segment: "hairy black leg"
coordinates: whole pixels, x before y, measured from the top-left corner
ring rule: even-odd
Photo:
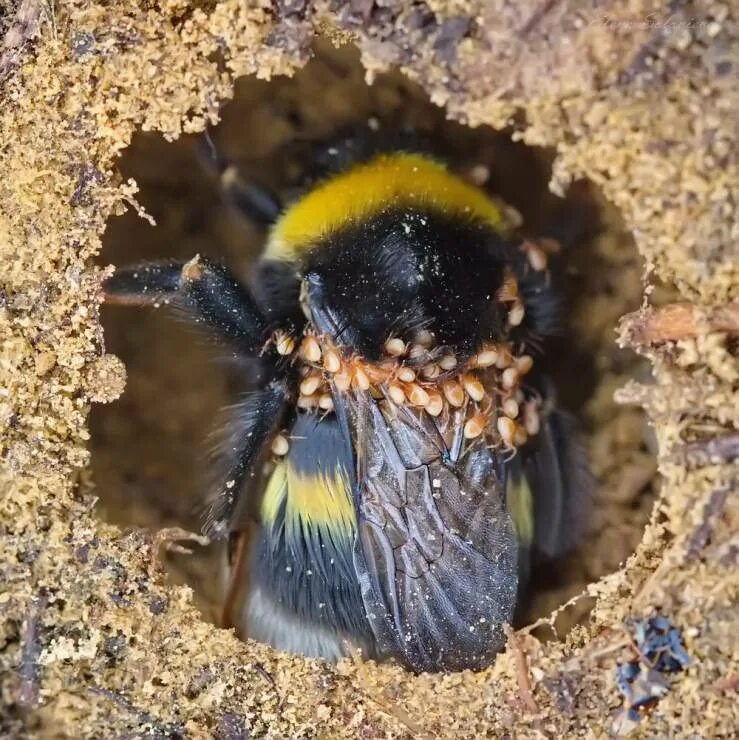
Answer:
[[[121,268],[104,285],[106,302],[123,304],[144,305],[168,304],[211,330],[221,338],[230,342],[239,353],[247,357],[261,356],[269,325],[252,297],[225,267],[207,262],[197,256],[188,262],[178,261],[139,264]],[[203,530],[211,537],[223,539],[229,532],[240,501],[249,502],[241,493],[247,479],[257,474],[262,453],[280,428],[290,397],[291,374],[287,365],[272,364],[268,359],[265,368],[272,380],[251,394],[239,405],[229,424],[230,434],[220,448],[218,458],[220,478]],[[279,358],[273,349],[273,359]]]
[[[276,194],[264,185],[245,178],[236,166],[220,155],[210,135],[206,133],[202,139],[201,151],[208,166],[216,172],[219,178],[222,190],[229,201],[248,218],[255,222],[265,226],[274,223],[282,210],[282,204]]]
[[[512,331],[514,341],[522,341],[535,347],[543,337],[552,336],[561,333],[563,324],[562,315],[563,310],[561,292],[553,277],[551,269],[536,270],[531,267],[524,249],[514,242],[509,242],[504,245],[506,251],[505,258],[512,268],[518,283],[518,288],[525,307],[525,316],[521,325]]]
[[[220,482],[217,487],[203,527],[204,533],[213,538],[220,539],[228,535],[238,516],[237,506],[241,500],[246,501],[241,495],[248,478],[253,478],[259,474],[259,461],[268,444],[281,427],[288,405],[289,391],[284,381],[273,381],[264,388],[248,395],[244,402],[239,405],[232,422],[232,430],[227,440],[221,444],[219,452]]]
[[[524,471],[534,495],[534,544],[538,551],[550,558],[571,550],[578,542],[590,517],[595,487],[595,480],[590,470],[588,451],[582,439],[577,421],[572,415],[555,408],[550,411],[545,418],[538,438],[533,453],[522,457]]]
[[[179,260],[135,264],[117,269],[114,275],[105,282],[105,302],[115,304],[146,305],[168,304],[184,313],[195,322],[213,330],[218,337],[231,343],[239,351],[250,356],[259,354],[265,341],[268,327],[266,320],[253,298],[227,268],[196,257],[187,262]]]
[[[278,260],[261,259],[255,267],[251,283],[252,293],[259,306],[271,323],[279,323],[280,327],[297,329],[305,323],[305,318],[300,307],[300,279],[296,265],[292,263]]]

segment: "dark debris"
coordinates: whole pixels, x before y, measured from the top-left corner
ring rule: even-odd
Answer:
[[[651,667],[658,671],[667,673],[681,671],[690,664],[691,660],[683,646],[681,633],[666,617],[658,615],[646,620],[640,619],[631,621],[627,624],[633,635],[636,646],[645,662]]]
[[[664,675],[681,671],[690,664],[691,660],[684,648],[680,631],[665,617],[659,614],[647,619],[636,619],[628,620],[626,625],[632,635],[634,647],[637,654],[635,659],[617,666],[616,671],[616,684],[624,699],[624,706],[617,716],[614,727],[618,734],[626,734],[670,690],[670,684]]]
[[[90,692],[103,697],[111,702],[126,714],[130,715],[133,720],[138,724],[138,729],[141,733],[138,737],[166,738],[173,740],[186,737],[185,729],[181,724],[162,721],[146,711],[138,708],[119,692],[112,691],[99,687],[90,687]]]
[[[80,169],[75,190],[69,201],[71,206],[76,207],[83,203],[91,188],[95,185],[104,181],[104,176],[93,164],[88,162],[83,165]]]
[[[216,740],[247,740],[251,735],[246,725],[245,719],[241,716],[232,712],[228,712],[221,715],[215,734]]]
[[[38,704],[40,688],[40,674],[41,670],[38,660],[42,647],[39,637],[42,615],[48,604],[48,595],[42,590],[32,601],[24,626],[22,636],[22,649],[20,671],[21,680],[17,698],[18,705],[26,710],[32,709]]]
[[[578,695],[582,692],[582,677],[579,675],[569,675],[563,672],[554,676],[548,677],[543,680],[544,688],[550,693],[554,700],[556,708],[561,713],[569,717],[574,717],[576,713]]]
[[[107,658],[107,666],[111,668],[115,666],[126,654],[128,647],[128,641],[126,637],[122,632],[118,631],[116,635],[106,638],[103,647],[103,651]]]
[[[439,26],[439,30],[434,43],[434,47],[440,59],[449,64],[453,63],[456,59],[457,55],[457,48],[462,39],[470,34],[472,25],[469,18],[462,16],[456,16],[445,19]]]
[[[71,41],[72,52],[76,61],[79,61],[85,57],[94,53],[96,40],[93,34],[88,32],[78,32],[73,37]]]
[[[157,596],[152,599],[149,603],[149,611],[155,615],[159,615],[163,613],[167,610],[169,604],[167,597],[161,597]]]

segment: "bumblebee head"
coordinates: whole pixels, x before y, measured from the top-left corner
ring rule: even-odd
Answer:
[[[501,237],[488,225],[472,219],[420,209],[388,209],[362,221],[350,223],[330,235],[321,245],[306,256],[303,269],[303,306],[318,332],[330,336],[335,343],[371,360],[379,360],[388,337],[397,337],[408,343],[414,342],[421,333],[432,333],[437,347],[462,358],[468,357],[485,342],[502,339],[507,313],[497,297],[504,280],[505,264],[501,258]]]

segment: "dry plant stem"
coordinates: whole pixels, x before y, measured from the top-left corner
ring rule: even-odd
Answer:
[[[620,334],[622,345],[643,346],[655,345],[670,341],[693,338],[709,332],[725,332],[731,334],[739,334],[739,300],[725,305],[704,309],[688,303],[678,303],[665,306],[658,309],[642,309],[624,317],[620,324]]]
[[[377,687],[382,693],[378,695],[378,690],[373,687],[373,682],[367,675],[367,665],[360,651],[355,649],[351,655],[353,661],[356,668],[360,687],[365,696],[378,706],[382,711],[399,722],[406,727],[413,737],[425,739],[429,737],[424,733],[422,728],[405,709],[390,697],[385,696],[384,689]]]
[[[731,674],[717,679],[712,685],[713,689],[718,692],[729,692],[736,693],[739,689],[739,674]]]
[[[667,459],[671,462],[682,464],[690,470],[712,465],[734,462],[739,458],[739,434],[729,434],[724,436],[688,443],[673,447]]]
[[[135,706],[127,699],[118,692],[99,687],[90,687],[90,692],[102,696],[110,701],[125,712],[134,716],[140,728],[149,728],[149,734],[156,736],[161,736],[170,737],[184,734],[184,727],[177,725],[170,725],[156,718],[148,712]]]
[[[514,657],[516,670],[516,677],[519,689],[519,694],[527,710],[532,713],[537,713],[539,709],[533,694],[528,663],[526,656],[522,648],[518,637],[513,629],[510,625],[505,624],[504,629],[507,639],[508,648],[512,653]]]
[[[553,637],[559,640],[560,636],[559,632],[555,623],[558,617],[568,608],[577,604],[584,598],[591,598],[587,591],[584,591],[575,595],[559,606],[550,614],[540,618],[517,631],[521,634],[529,634],[536,629],[543,626],[547,626],[551,630]]]
[[[699,557],[701,552],[710,540],[716,518],[720,516],[723,511],[730,492],[730,488],[726,487],[714,491],[705,506],[703,516],[703,522],[695,531],[690,540],[687,555],[688,558],[693,559]]]
[[[278,689],[277,684],[272,674],[267,671],[262,664],[258,662],[254,664],[254,668],[258,674],[264,678],[270,685],[276,694],[278,701],[278,712],[283,708],[284,699],[281,695]]]
[[[25,710],[30,710],[37,705],[39,697],[39,666],[38,661],[41,649],[38,639],[39,627],[41,616],[47,604],[47,599],[45,595],[39,595],[34,599],[23,629],[22,638],[22,657],[20,670],[21,680],[17,700],[19,705]]]
[[[596,663],[601,660],[619,653],[625,649],[633,646],[633,641],[629,636],[598,649],[594,649],[565,663],[562,669],[565,672],[579,670],[584,664],[591,663]]]
[[[191,554],[191,550],[177,543],[183,541],[194,542],[202,546],[208,545],[210,541],[207,537],[186,530],[179,527],[172,527],[159,530],[155,535],[153,541],[153,562],[158,568],[162,568],[162,547],[166,551],[182,554]]]
[[[660,564],[649,576],[644,582],[640,590],[634,597],[633,601],[635,610],[641,610],[649,604],[649,600],[655,587],[663,580],[668,572],[673,568],[673,564],[669,563],[667,560],[663,560]]]
[[[226,628],[234,628],[239,620],[234,620],[234,610],[239,594],[248,590],[248,584],[249,572],[247,567],[248,561],[248,549],[252,534],[251,530],[244,530],[239,533],[233,554],[233,563],[221,615],[221,627]]]

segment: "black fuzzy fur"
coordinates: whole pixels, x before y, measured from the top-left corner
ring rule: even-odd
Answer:
[[[305,256],[300,268],[308,284],[308,301],[319,331],[330,333],[337,342],[372,360],[380,359],[385,341],[392,335],[411,341],[415,331],[423,327],[435,333],[438,343],[449,348],[461,357],[467,357],[484,342],[503,338],[504,318],[503,307],[494,299],[503,279],[505,241],[487,224],[430,209],[396,207],[330,234]]]

